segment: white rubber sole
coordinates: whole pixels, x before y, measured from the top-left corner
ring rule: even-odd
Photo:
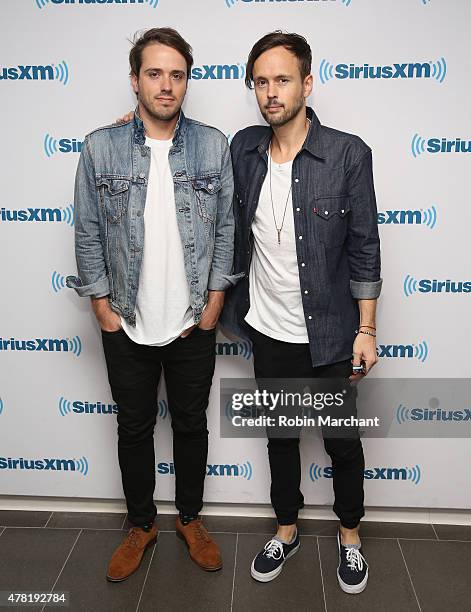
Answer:
[[[358,594],[362,592],[366,587],[368,579],[368,568],[365,575],[365,576],[361,583],[357,585],[350,585],[344,582],[341,578],[337,569],[337,576],[340,587],[345,593],[352,594]]]
[[[285,558],[282,564],[277,568],[271,572],[265,573],[261,573],[256,571],[254,567],[255,559],[253,561],[251,567],[251,577],[260,582],[267,582],[271,581],[277,577],[281,572],[283,568],[284,563],[298,551],[300,547],[300,542]]]

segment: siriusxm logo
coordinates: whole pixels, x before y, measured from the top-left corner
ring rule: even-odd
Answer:
[[[71,353],[79,357],[82,351],[82,343],[79,336],[76,336],[71,339],[57,339],[39,338],[27,340],[17,340],[13,337],[7,340],[0,337],[0,351],[20,351],[67,352]]]
[[[242,79],[245,77],[246,67],[246,63],[238,63],[236,64],[226,64],[194,66],[191,71],[189,78],[193,80],[225,80]]]
[[[80,5],[139,5],[148,4],[152,8],[156,8],[158,4],[159,0],[35,0],[35,3],[40,10],[49,4],[62,6],[75,4]]]
[[[253,469],[250,461],[246,461],[241,464],[207,464],[206,476],[227,477],[240,477],[251,481],[253,474]],[[163,475],[175,475],[175,470],[173,462],[159,462],[157,466],[157,473]]]
[[[66,416],[73,413],[83,415],[93,415],[97,414],[114,415],[118,414],[118,408],[117,404],[104,403],[99,401],[94,403],[86,401],[71,401],[61,396],[58,403],[59,414],[62,416]],[[168,414],[168,403],[164,400],[160,400],[158,403],[158,415],[162,418],[166,418]]]
[[[4,67],[0,68],[0,80],[10,80],[14,81],[23,80],[45,81],[43,80],[57,81],[67,86],[69,80],[69,68],[67,62],[63,61],[58,64],[40,65],[19,65],[11,67]]]
[[[252,347],[250,342],[246,341],[241,341],[237,342],[217,342],[215,347],[217,356],[241,356],[248,360],[252,355]]]
[[[446,76],[447,68],[445,59],[443,57],[435,62],[395,63],[391,65],[377,66],[373,66],[367,63],[361,65],[341,63],[335,65],[323,58],[319,67],[319,76],[322,84],[326,84],[329,80],[336,79],[342,80],[349,79],[416,79],[421,78],[434,79],[442,84]]]
[[[406,297],[409,297],[416,293],[471,293],[471,281],[453,281],[449,279],[445,280],[431,279],[427,278],[418,280],[410,275],[406,275],[403,284],[403,290]]]
[[[429,353],[429,347],[426,341],[423,341],[417,344],[402,344],[398,345],[394,344],[387,345],[379,344],[377,347],[377,356],[380,358],[395,358],[410,359],[415,358],[423,363],[427,360]]]
[[[464,140],[460,138],[456,138],[455,140],[449,140],[446,138],[431,138],[427,140],[416,133],[413,137],[411,143],[411,149],[413,157],[415,158],[427,152],[432,154],[439,153],[471,153],[471,140]]]
[[[296,3],[310,3],[319,5],[324,4],[335,2],[341,3],[345,6],[349,6],[353,0],[224,0],[226,7],[230,8],[236,5],[239,1],[243,3],[250,4],[273,4],[277,5],[281,3],[287,3],[285,2]]]
[[[44,139],[43,146],[45,152],[48,158],[52,157],[56,153],[80,153],[83,145],[83,141],[78,140],[75,138],[70,139],[68,138],[63,138],[59,140],[53,137],[48,134],[46,134]]]
[[[377,221],[379,225],[388,225],[392,224],[409,225],[424,225],[431,229],[434,229],[437,221],[437,208],[433,205],[427,209],[407,210],[391,210],[381,211],[377,213]]]
[[[78,459],[43,458],[39,459],[11,458],[0,457],[0,469],[17,470],[34,470],[79,472],[84,476],[88,475],[89,467],[87,457],[82,457]]]
[[[417,486],[421,479],[421,470],[419,464],[411,468],[407,467],[378,467],[368,468],[364,470],[364,478],[367,480],[395,480],[410,481]],[[333,475],[333,471],[331,466],[320,467],[318,464],[312,463],[309,468],[309,476],[311,481],[315,483],[322,478],[332,479]]]
[[[410,421],[431,422],[444,422],[471,421],[471,409],[467,409],[447,410],[439,408],[435,409],[425,408],[416,408],[410,409],[400,403],[396,411],[396,419],[399,424],[403,424]]]
[[[66,207],[52,208],[31,208],[16,210],[1,208],[0,211],[0,221],[5,222],[46,222],[65,223],[73,227],[74,223],[73,215],[74,209],[72,203]]]

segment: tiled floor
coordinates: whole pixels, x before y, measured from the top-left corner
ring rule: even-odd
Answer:
[[[140,569],[125,582],[112,584],[106,581],[105,572],[110,555],[123,537],[128,527],[125,514],[0,511],[0,591],[68,591],[70,595],[69,611],[100,612],[171,611],[238,612],[308,612],[324,611],[407,612],[412,611],[435,612],[471,612],[471,527],[443,525],[362,522],[361,533],[364,553],[370,565],[370,577],[367,589],[360,595],[346,595],[339,588],[337,581],[336,521],[302,520],[299,525],[302,543],[299,553],[287,562],[280,577],[271,583],[261,584],[251,579],[249,571],[251,560],[272,533],[274,525],[272,519],[258,518],[206,517],[205,523],[220,545],[224,561],[223,570],[213,573],[203,572],[189,559],[185,545],[174,535],[174,515],[162,515],[157,522],[160,530],[156,546],[147,551]]]

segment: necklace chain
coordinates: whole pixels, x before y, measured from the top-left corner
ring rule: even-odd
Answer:
[[[290,187],[287,196],[284,208],[282,220],[280,228],[278,227],[276,219],[273,200],[272,183],[272,157],[271,153],[272,149],[272,144],[270,141],[269,150],[269,175],[270,197],[273,217],[275,226],[278,236],[278,244],[281,245],[281,233],[283,229],[284,225],[287,207],[289,199],[292,189],[292,178],[291,176]],[[308,125],[311,125],[311,120],[307,117]]]

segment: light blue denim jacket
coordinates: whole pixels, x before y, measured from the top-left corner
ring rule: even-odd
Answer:
[[[135,325],[135,309],[144,244],[144,212],[151,159],[150,148],[145,145],[144,125],[136,110],[133,120],[124,124],[99,128],[85,137],[76,175],[74,203],[75,245],[78,276],[67,276],[67,286],[75,289],[79,296],[109,297],[111,307],[125,318],[129,324]],[[232,275],[233,257],[234,223],[232,206],[233,192],[233,177],[230,153],[226,137],[218,130],[185,117],[181,110],[169,154],[169,162],[174,184],[177,223],[182,242],[186,275],[190,291],[190,299],[196,323],[200,320],[209,290],[224,290],[235,284],[244,274]]]

